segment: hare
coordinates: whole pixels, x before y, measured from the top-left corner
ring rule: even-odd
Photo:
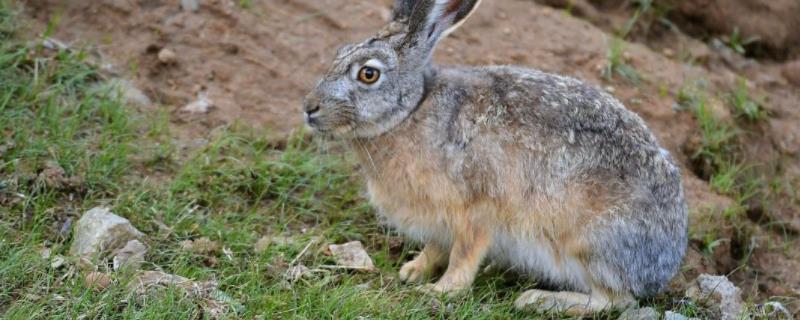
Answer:
[[[484,259],[512,269],[561,291],[528,290],[519,297],[514,305],[578,315],[630,304],[637,298],[652,296],[664,288],[679,269],[687,244],[687,210],[679,168],[666,150],[661,148],[643,121],[607,93],[572,78],[511,66],[471,67],[441,67],[430,64],[437,43],[464,22],[477,7],[479,0],[397,0],[388,26],[362,43],[341,47],[330,69],[304,100],[305,122],[316,135],[347,142],[360,161],[370,200],[386,223],[425,246],[417,257],[400,268],[399,278],[410,283],[432,278],[437,269],[447,267],[437,282],[423,287],[435,293],[457,293],[470,287]]]

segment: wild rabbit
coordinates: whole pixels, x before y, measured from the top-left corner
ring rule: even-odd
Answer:
[[[479,0],[396,0],[391,23],[365,42],[341,47],[331,68],[306,98],[304,107],[306,124],[317,134],[347,141],[362,163],[370,198],[386,222],[409,237],[426,245],[419,255],[400,269],[400,279],[411,282],[427,279],[439,267],[448,267],[438,281],[425,287],[433,292],[450,293],[470,288],[481,263],[487,258],[563,291],[528,290],[516,300],[516,305],[582,314],[632,303],[635,297],[648,297],[662,290],[679,268],[687,243],[687,210],[679,169],[667,151],[662,148],[641,119],[608,94],[574,79],[518,67],[439,67],[431,64],[431,56],[438,42],[465,21],[477,6]]]

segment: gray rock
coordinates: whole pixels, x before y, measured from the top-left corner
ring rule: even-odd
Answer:
[[[741,294],[741,290],[732,283],[724,276],[716,276],[705,274],[701,274],[695,281],[695,282],[686,292],[686,296],[696,302],[709,308],[723,320],[733,320],[738,319],[743,310]]]
[[[95,94],[108,95],[113,99],[118,99],[127,104],[145,107],[151,106],[153,101],[142,91],[134,85],[131,81],[117,78],[93,85],[89,91]]]
[[[139,241],[134,239],[127,242],[124,248],[114,251],[113,266],[114,270],[119,270],[124,268],[137,269],[144,263],[144,256],[147,250],[146,246]]]
[[[114,214],[107,208],[95,208],[86,212],[76,223],[72,246],[71,245],[70,254],[77,257],[87,257],[92,258],[102,253],[111,251],[122,248],[127,245],[129,241],[143,238],[144,234],[131,225],[130,221]]]
[[[694,320],[698,318],[689,318],[679,313],[674,312],[670,311],[666,311],[664,315],[664,320]]]
[[[199,9],[199,0],[181,0],[180,3],[181,3],[181,7],[184,11],[188,11],[195,12]]]
[[[659,320],[659,313],[654,309],[650,307],[646,307],[644,308],[632,308],[625,311],[621,314],[618,320]]]

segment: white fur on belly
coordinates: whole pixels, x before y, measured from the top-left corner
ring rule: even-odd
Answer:
[[[548,284],[568,285],[570,289],[583,292],[589,292],[590,286],[586,274],[586,270],[581,262],[575,258],[566,256],[556,257],[553,249],[545,239],[537,239],[528,235],[524,236],[513,236],[507,232],[495,232],[493,245],[488,256],[494,261],[508,266],[515,270],[529,275],[535,280],[542,280]]]

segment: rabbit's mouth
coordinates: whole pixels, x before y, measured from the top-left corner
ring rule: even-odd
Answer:
[[[304,118],[306,126],[309,129],[315,134],[331,137],[346,137],[352,134],[354,130],[354,125],[344,117],[339,116],[331,113],[318,112],[310,114],[308,113],[304,114]]]

